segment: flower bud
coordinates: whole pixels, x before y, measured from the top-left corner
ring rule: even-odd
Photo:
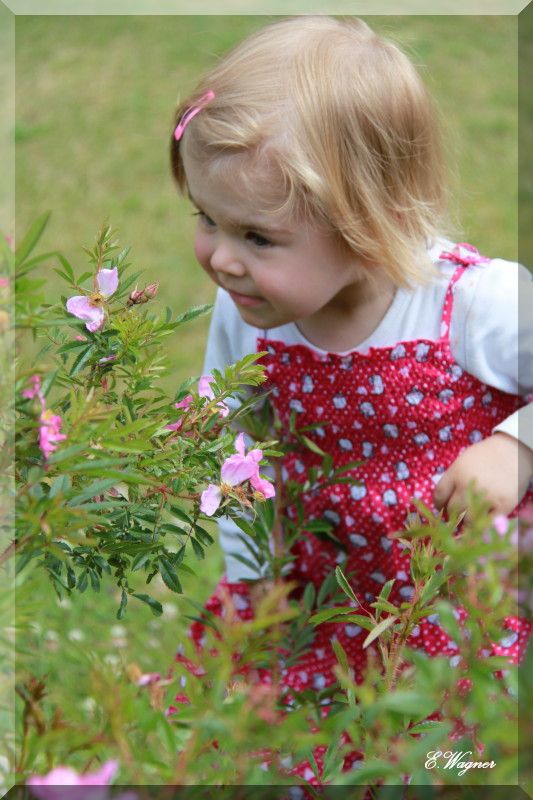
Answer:
[[[154,299],[157,294],[159,285],[159,281],[145,286],[144,293],[147,299]]]
[[[143,290],[138,290],[137,287],[130,293],[128,300],[128,305],[138,304],[143,302]]]

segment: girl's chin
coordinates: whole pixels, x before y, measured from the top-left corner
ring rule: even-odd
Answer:
[[[256,327],[265,329],[278,327],[291,321],[280,314],[268,304],[265,300],[261,305],[247,307],[236,304],[241,318],[247,323]]]

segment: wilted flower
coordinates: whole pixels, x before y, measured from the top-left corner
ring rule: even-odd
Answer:
[[[230,456],[224,461],[221,471],[221,482],[231,487],[237,486],[248,479],[252,487],[265,498],[272,498],[275,494],[274,486],[266,479],[261,477],[259,473],[259,463],[263,456],[262,450],[254,449],[246,453],[245,448],[244,435],[241,431],[235,442],[236,454]],[[213,515],[222,501],[222,487],[211,483],[201,495],[200,510],[208,516]]]
[[[86,322],[86,327],[91,333],[101,329],[105,320],[105,314],[103,305],[106,299],[116,292],[118,285],[118,267],[112,269],[100,269],[96,275],[96,282],[97,290],[90,295],[75,296],[68,299],[66,305],[67,311],[82,320]]]

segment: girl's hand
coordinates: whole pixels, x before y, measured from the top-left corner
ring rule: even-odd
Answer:
[[[453,509],[457,511],[468,511],[466,501],[468,488],[474,483],[474,488],[484,493],[491,506],[491,513],[508,515],[518,504],[526,493],[529,481],[533,473],[533,450],[518,440],[504,433],[497,432],[484,440],[469,447],[455,460],[443,475],[434,492],[433,500],[438,511],[444,508],[449,512]]]

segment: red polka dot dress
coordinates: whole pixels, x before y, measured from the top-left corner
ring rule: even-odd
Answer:
[[[455,286],[470,264],[483,264],[486,260],[470,245],[440,255],[458,263],[446,292],[439,340],[419,339],[347,354],[319,353],[308,346],[258,338],[257,349],[268,353],[263,358],[271,400],[282,424],[282,439],[294,440],[289,428],[291,415],[296,414],[296,428],[319,424],[305,434],[333,458],[336,466],[359,460],[363,464],[350,472],[359,484],[339,484],[302,495],[306,520],[327,519],[343,548],[308,531],[294,545],[295,558],[290,578],[304,585],[311,581],[317,588],[328,574],[340,563],[361,602],[372,603],[387,580],[395,579],[390,601],[397,604],[413,595],[408,557],[390,534],[404,529],[415,498],[431,508],[434,489],[441,476],[464,449],[490,435],[494,427],[524,404],[523,399],[488,386],[461,368],[451,353],[449,335]],[[311,649],[294,665],[282,669],[283,685],[298,692],[308,688],[321,689],[335,682],[333,668],[337,662],[330,641],[335,636],[349,656],[357,680],[363,676],[366,654],[362,646],[367,632],[354,623],[319,625]],[[458,649],[433,615],[419,621],[408,643],[432,655],[445,654],[454,659]],[[507,617],[500,641],[493,644],[493,654],[504,655],[517,664],[525,648],[531,625],[518,617]],[[304,482],[310,468],[321,463],[321,456],[301,447],[285,455],[282,468],[284,480]],[[252,616],[245,583],[224,583],[242,619]],[[222,612],[218,591],[206,606],[215,613]],[[203,627],[196,623],[191,632],[197,643],[201,641]],[[520,505],[533,501],[530,491]]]

